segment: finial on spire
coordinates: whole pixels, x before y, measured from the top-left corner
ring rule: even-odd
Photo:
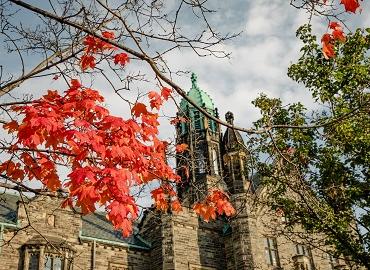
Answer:
[[[227,122],[228,123],[232,125],[233,125],[234,117],[233,113],[229,111],[225,114],[225,118]]]
[[[191,74],[192,88],[196,88],[197,86],[197,75],[194,73]]]

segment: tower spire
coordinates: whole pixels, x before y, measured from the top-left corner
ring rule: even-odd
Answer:
[[[194,89],[198,87],[197,84],[197,75],[193,72],[192,71],[191,78],[192,84],[192,88],[194,88]]]

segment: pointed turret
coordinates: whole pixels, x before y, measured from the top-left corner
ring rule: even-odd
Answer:
[[[247,164],[247,154],[245,145],[240,132],[232,128],[228,127],[223,137],[222,142],[223,155],[224,167],[224,178],[229,192],[233,194],[247,192],[250,185],[247,179],[247,172],[246,168]],[[234,120],[234,116],[232,112],[227,112],[225,116],[226,121],[233,126]]]

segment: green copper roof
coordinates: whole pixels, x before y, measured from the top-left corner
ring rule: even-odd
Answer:
[[[180,109],[179,114],[185,116],[190,119],[190,126],[186,123],[182,123],[180,130],[181,134],[187,134],[191,127],[192,130],[203,130],[206,128],[205,123],[205,116],[200,113],[198,109],[191,105],[183,98],[180,103]],[[218,117],[217,109],[216,109],[212,100],[208,94],[205,91],[201,90],[197,84],[197,77],[193,72],[191,76],[192,85],[191,89],[186,95],[200,107],[204,109],[213,116]],[[217,133],[218,129],[215,121],[211,120],[208,120],[208,128],[212,131]]]
[[[213,110],[215,109],[214,103],[210,97],[205,91],[201,90],[197,84],[197,77],[193,72],[191,76],[192,86],[190,90],[187,94],[188,97],[194,101],[198,105],[203,108]],[[188,103],[185,99],[182,99],[180,103],[180,107],[184,112],[186,109],[186,105],[187,107]]]

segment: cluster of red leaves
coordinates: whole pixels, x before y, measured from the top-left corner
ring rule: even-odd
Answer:
[[[328,27],[332,30],[332,34],[326,33],[323,35],[321,40],[323,48],[322,49],[325,58],[328,59],[335,57],[334,45],[336,41],[345,42],[346,38],[343,32],[343,28],[341,26],[338,22],[330,22]]]
[[[345,42],[346,40],[345,35],[344,35],[342,27],[336,22],[332,22],[329,24],[329,28],[333,30],[331,35],[328,33],[324,34],[321,40],[323,46],[322,50],[325,58],[328,59],[335,57],[334,45],[335,41],[340,40],[338,41]],[[361,0],[340,0],[340,3],[343,4],[346,12],[350,12],[355,13],[359,9],[361,13],[360,1],[363,1]],[[328,0],[323,0],[324,4],[326,4]]]
[[[10,159],[0,163],[0,173],[5,173],[11,180],[21,182],[26,178],[40,180],[49,190],[54,191],[63,187],[57,171],[57,164],[62,164],[71,169],[64,187],[69,189],[69,197],[63,202],[63,207],[76,205],[86,214],[95,211],[97,205],[105,206],[108,218],[116,229],[120,229],[126,237],[132,232],[132,222],[138,217],[138,208],[134,198],[129,191],[134,186],[144,184],[154,180],[163,179],[161,186],[151,192],[157,209],[165,211],[170,208],[175,212],[181,211],[181,205],[169,181],[177,182],[181,179],[166,162],[166,154],[167,142],[158,139],[158,114],[152,111],[160,109],[163,103],[171,97],[172,90],[164,86],[160,93],[151,90],[148,95],[151,110],[145,104],[138,102],[131,109],[133,118],[127,120],[110,115],[109,111],[100,105],[104,100],[98,91],[83,87],[78,80],[72,80],[69,88],[62,96],[56,91],[49,90],[47,94],[30,105],[15,106],[11,109],[23,117],[21,121],[12,121],[4,125],[4,129],[14,134],[17,140],[9,149]],[[229,202],[227,197],[222,191],[213,191],[204,202],[195,204],[194,210],[207,221],[216,218],[216,214],[232,215],[235,211]],[[85,50],[80,60],[81,67],[83,71],[89,68],[94,69],[96,65],[95,54],[102,54],[107,50],[117,49],[107,42],[92,36],[87,36],[84,41]],[[114,63],[124,66],[130,61],[128,55],[123,52],[113,56]],[[176,153],[186,152],[188,145],[180,144],[176,146]],[[115,38],[114,32],[102,32],[102,37],[109,40]],[[170,122],[175,124],[187,121],[183,118],[179,117]],[[187,178],[190,173],[186,170]]]
[[[62,96],[56,91],[49,90],[47,94],[30,105],[14,106],[13,110],[22,116],[20,122],[12,121],[3,127],[16,136],[17,140],[8,151],[12,158],[0,164],[0,173],[4,173],[10,178],[16,181],[21,181],[25,178],[39,180],[48,188],[54,192],[62,186],[57,171],[57,164],[65,164],[71,169],[65,187],[69,189],[70,197],[65,201],[64,206],[73,204],[81,208],[83,213],[94,212],[96,205],[105,206],[108,212],[107,217],[112,222],[116,229],[121,229],[124,235],[129,235],[132,229],[131,222],[137,218],[138,210],[135,200],[130,194],[130,188],[134,185],[144,184],[156,178],[176,181],[180,179],[166,162],[164,153],[168,143],[158,139],[158,114],[148,110],[144,104],[138,102],[132,110],[133,118],[127,120],[110,115],[109,111],[99,104],[105,99],[94,89],[85,88],[76,80],[72,80],[70,88]],[[162,104],[167,95],[155,95],[151,94],[150,103]],[[179,209],[178,202],[173,202],[173,208]]]
[[[345,11],[348,12],[356,13],[357,9],[360,9],[361,11],[359,0],[340,0],[340,3],[344,5]],[[323,0],[323,1],[326,5],[327,1],[327,0]]]
[[[187,150],[188,150],[188,145],[183,143],[183,144],[176,145],[175,149],[177,153],[181,153]]]
[[[94,69],[96,65],[96,60],[95,55],[99,53],[103,53],[104,51],[111,50],[115,50],[116,48],[107,42],[95,37],[91,36],[87,36],[84,41],[85,49],[84,53],[80,59],[80,63],[82,71],[83,71],[89,68]],[[119,64],[124,67],[130,60],[128,55],[124,52],[113,55],[113,60],[115,64]],[[101,33],[103,37],[109,40],[113,40],[115,38],[115,34],[113,32],[105,31]]]
[[[226,194],[219,190],[214,190],[209,194],[203,202],[199,202],[195,204],[193,208],[196,213],[203,218],[206,222],[216,219],[217,215],[225,214],[227,216],[231,216],[235,214],[235,210],[231,203],[230,204],[229,199]]]
[[[167,211],[170,206],[172,211],[177,212],[178,212],[182,210],[182,209],[181,205],[177,197],[177,195],[172,186],[167,183],[164,183],[158,188],[151,191],[151,195],[155,203],[156,209],[163,211]]]
[[[174,118],[170,121],[170,124],[175,125],[179,124],[180,123],[184,123],[188,122],[187,119],[183,118],[185,117],[180,117],[178,116]]]

